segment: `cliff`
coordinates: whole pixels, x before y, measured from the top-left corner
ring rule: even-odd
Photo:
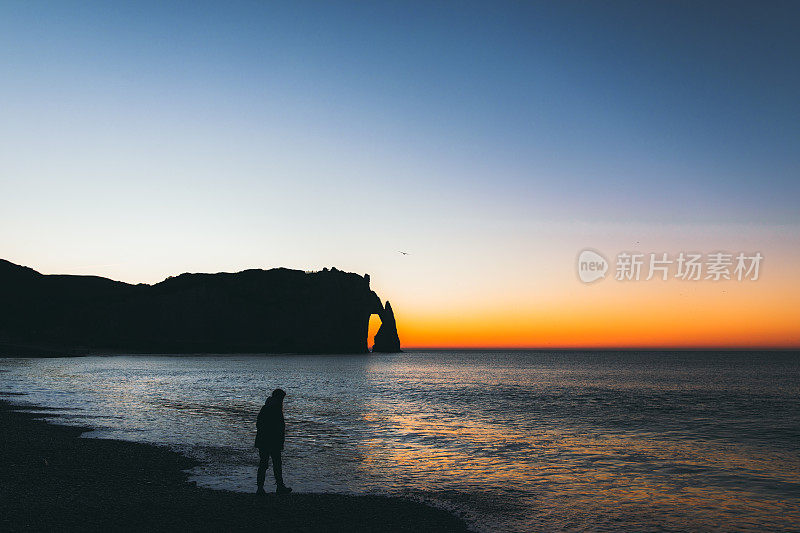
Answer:
[[[385,311],[378,296],[370,288],[368,275],[362,276],[333,269],[310,273],[282,268],[211,274],[182,274],[153,285],[142,284],[134,285],[94,276],[45,275],[0,259],[0,343],[9,355],[35,352],[71,353],[99,350],[163,353],[262,353],[366,353],[369,316],[374,313],[384,316]]]

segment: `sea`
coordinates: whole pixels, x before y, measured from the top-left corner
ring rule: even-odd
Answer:
[[[215,489],[254,492],[258,454],[253,447],[256,415],[273,388],[284,388],[287,431],[284,465],[285,481],[297,492],[399,495],[443,508],[463,517],[474,531],[800,531],[800,356],[797,352],[493,351],[410,351],[405,353],[350,355],[98,356],[43,359],[0,359],[0,396],[55,423],[90,427],[84,438],[111,438],[168,446],[200,462],[190,473],[193,482]]]

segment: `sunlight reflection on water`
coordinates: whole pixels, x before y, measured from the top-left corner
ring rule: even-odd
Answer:
[[[27,392],[27,396],[8,396],[12,401],[50,407],[61,422],[97,428],[88,435],[171,445],[204,463],[193,472],[199,483],[212,487],[251,491],[255,482],[254,419],[267,393],[278,385],[286,390],[287,446],[285,457],[287,481],[298,491],[401,494],[453,509],[470,520],[474,527],[486,530],[793,529],[800,520],[800,360],[797,354],[456,352],[414,352],[396,355],[228,357],[165,357],[147,356],[0,360],[2,392]]]

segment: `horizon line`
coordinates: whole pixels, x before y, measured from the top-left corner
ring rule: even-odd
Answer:
[[[589,346],[579,346],[571,347],[561,346],[557,347],[525,346],[425,346],[402,347],[403,351],[535,351],[539,352],[552,351],[642,351],[660,352],[685,351],[755,351],[800,352],[800,345],[796,346],[620,346],[616,347],[610,346],[595,347]]]

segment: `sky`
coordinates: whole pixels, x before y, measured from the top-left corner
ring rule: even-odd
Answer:
[[[800,68],[800,4],[789,2],[146,2],[48,2],[0,1],[0,257],[47,273],[94,274],[134,283],[153,283],[182,272],[213,272],[284,266],[310,271],[330,267],[371,275],[373,289],[394,308],[405,347],[800,347]],[[758,280],[666,279],[616,280],[616,258],[622,252],[676,256],[688,252],[762,254]],[[584,284],[577,274],[577,257],[584,248],[599,252],[610,263],[606,278]]]

